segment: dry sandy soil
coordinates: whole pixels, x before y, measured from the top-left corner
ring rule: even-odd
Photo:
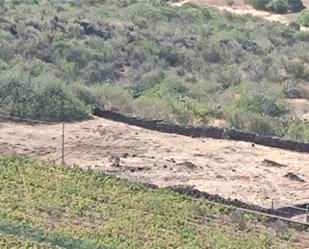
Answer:
[[[226,10],[235,14],[250,14],[254,16],[258,16],[266,19],[272,21],[277,21],[286,24],[290,23],[293,20],[299,15],[298,13],[288,14],[277,14],[264,11],[256,10],[251,6],[246,4],[245,4],[243,0],[235,0],[235,2],[232,6],[228,6],[226,0],[183,0],[185,1],[181,1],[172,3],[172,5],[180,7],[182,5],[186,3],[191,2],[199,4],[204,4],[212,6],[217,8],[221,10]],[[303,0],[304,5],[308,8],[309,8],[309,0]],[[307,31],[309,31],[309,28],[302,27],[302,30]]]
[[[92,120],[79,123],[66,124],[65,160],[67,164],[77,164],[83,167],[98,168],[118,176],[140,181],[152,183],[162,186],[182,184],[194,186],[200,190],[226,197],[236,198],[242,201],[269,208],[274,198],[275,208],[287,204],[300,204],[309,203],[309,154],[271,148],[257,145],[253,146],[251,143],[211,139],[193,138],[177,135],[161,133],[98,118],[93,118]],[[0,122],[0,152],[18,152],[27,153],[39,159],[61,161],[61,125],[35,125],[7,122]],[[118,156],[120,161],[117,166]],[[296,174],[300,179],[295,179]]]

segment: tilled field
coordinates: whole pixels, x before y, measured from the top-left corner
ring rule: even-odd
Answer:
[[[98,118],[93,118],[92,120],[79,123],[65,124],[65,163],[70,164],[77,164],[82,167],[98,168],[118,176],[162,186],[180,185],[191,185],[200,190],[227,198],[236,198],[244,202],[270,208],[273,199],[275,207],[279,207],[289,204],[300,204],[309,203],[309,154],[294,152],[241,142],[200,138],[193,138],[177,135],[161,133]],[[9,122],[1,122],[0,127],[0,152],[17,152],[26,153],[43,160],[61,161],[61,124],[49,125],[33,125]]]

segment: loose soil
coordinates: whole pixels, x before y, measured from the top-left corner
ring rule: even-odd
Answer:
[[[127,125],[99,118],[95,118],[91,120],[79,123],[65,124],[65,162],[69,165],[76,164],[84,168],[92,168],[99,169],[117,176],[158,185],[162,187],[176,185],[190,185],[202,191],[228,198],[236,198],[242,201],[267,208],[271,208],[271,202],[273,198],[275,207],[281,207],[287,204],[300,204],[309,203],[309,154],[278,149],[242,142],[201,138],[192,138],[178,135],[161,133]],[[8,122],[0,122],[0,152],[11,152],[26,153],[39,159],[61,162],[61,124],[47,125],[36,125]],[[293,179],[286,175],[296,175]]]

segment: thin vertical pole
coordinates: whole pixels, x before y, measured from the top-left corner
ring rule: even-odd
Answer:
[[[65,165],[65,160],[64,156],[65,157],[64,153],[65,137],[65,132],[64,115],[64,97],[62,96],[61,106],[60,113],[60,120],[62,120],[62,157],[61,155],[62,161],[62,165]]]
[[[309,223],[309,204],[307,204],[306,207],[307,211],[306,212],[306,222]]]
[[[271,199],[271,211],[273,214],[274,210],[274,199]]]
[[[62,126],[62,164],[64,165],[65,164],[64,151],[65,137],[65,126],[63,121]]]

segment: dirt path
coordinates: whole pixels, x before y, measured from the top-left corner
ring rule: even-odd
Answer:
[[[235,0],[234,4],[232,6],[228,6],[226,2],[228,2],[225,0],[183,0],[185,1],[181,1],[172,3],[172,5],[179,7],[186,3],[190,2],[200,4],[204,4],[212,6],[217,8],[221,10],[225,10],[235,14],[252,14],[250,15],[261,17],[266,19],[267,20],[280,22],[284,24],[288,24],[292,21],[296,19],[299,14],[300,13],[284,14],[279,14],[262,11],[254,9],[252,6],[245,4],[243,0]],[[303,0],[304,5],[308,8],[309,8],[309,0]],[[304,31],[309,31],[309,28],[304,27],[300,28]]]
[[[66,147],[65,151],[67,164],[77,164],[83,167],[98,168],[121,177],[129,178],[134,180],[152,183],[162,186],[181,184],[192,185],[203,191],[223,196],[237,199],[269,208],[273,198],[276,206],[281,206],[286,203],[300,204],[309,203],[309,154],[305,154],[266,147],[243,142],[208,139],[191,138],[177,135],[165,134],[98,118],[92,119],[94,120],[66,125]],[[13,151],[27,153],[40,159],[60,161],[61,155],[61,125],[30,125],[8,122],[1,122],[0,127],[0,151],[9,153]]]

